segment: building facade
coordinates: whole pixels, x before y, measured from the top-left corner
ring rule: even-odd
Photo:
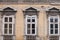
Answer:
[[[0,40],[60,40],[60,0],[0,0]]]

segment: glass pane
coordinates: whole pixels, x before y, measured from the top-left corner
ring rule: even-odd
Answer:
[[[27,19],[27,22],[31,22],[31,20],[29,19]]]
[[[8,28],[8,24],[4,24],[4,28]]]
[[[53,18],[52,19],[51,17],[50,22],[53,22]]]
[[[9,22],[12,22],[12,17],[9,17]]]
[[[5,22],[8,22],[8,17],[5,17]]]
[[[12,34],[12,24],[9,24],[9,34]]]
[[[27,33],[28,34],[30,34],[30,30],[28,28]]]
[[[58,34],[58,29],[55,29],[55,34]]]
[[[4,34],[7,34],[8,32],[8,30],[6,29],[4,29]]]
[[[32,24],[32,28],[35,28],[35,24]]]
[[[32,32],[32,34],[35,34],[35,29],[33,29]]]
[[[53,34],[53,29],[51,29],[50,32],[50,34]]]
[[[12,34],[12,29],[9,29],[9,34]]]
[[[9,24],[9,28],[12,28],[12,24]]]
[[[53,28],[53,24],[50,24],[50,28]]]
[[[58,28],[58,24],[55,24],[55,28]]]
[[[55,18],[55,22],[58,22],[58,20],[59,19]]]
[[[35,19],[32,19],[32,22],[35,22]]]
[[[27,28],[30,28],[30,24],[27,24]]]

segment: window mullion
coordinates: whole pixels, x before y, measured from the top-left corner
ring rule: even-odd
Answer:
[[[8,24],[8,35],[9,33],[9,22]]]
[[[35,15],[35,34],[37,34],[37,17]]]
[[[53,32],[55,35],[55,17],[53,17]]]
[[[8,35],[9,33],[9,16],[8,18]]]
[[[53,25],[53,32],[55,35],[55,22]]]
[[[32,17],[30,18],[31,20],[30,24],[31,24],[30,28],[30,32],[32,35]]]

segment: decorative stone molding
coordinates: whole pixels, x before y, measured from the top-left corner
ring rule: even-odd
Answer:
[[[54,7],[52,8],[47,11],[46,10],[47,15],[59,15],[60,14],[60,10]]]
[[[25,17],[25,15],[38,15],[38,12],[40,12],[36,9],[32,7],[29,8],[23,11]]]
[[[14,15],[17,11],[12,8],[8,7],[6,8],[4,8],[4,9],[0,11],[2,15]]]

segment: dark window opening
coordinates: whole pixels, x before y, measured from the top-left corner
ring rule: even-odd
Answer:
[[[9,17],[9,22],[12,22],[12,17]]]
[[[28,34],[30,34],[30,30],[28,28],[27,33]]]
[[[58,28],[58,24],[55,24],[55,28]]]
[[[58,22],[58,20],[59,19],[55,18],[55,22]]]
[[[32,34],[35,34],[35,30],[32,30]]]
[[[35,28],[35,24],[32,24],[32,28]]]
[[[51,28],[50,33],[53,34],[53,30]]]
[[[35,19],[32,19],[32,22],[35,22]]]
[[[8,22],[8,17],[5,17],[5,22]]]
[[[53,24],[50,24],[50,27],[53,28]]]
[[[8,28],[8,24],[4,24],[4,28]]]
[[[52,19],[51,17],[50,22],[53,22],[53,18]]]
[[[27,19],[27,22],[31,22],[31,20],[29,19]]]
[[[58,34],[58,29],[56,29],[55,32],[55,34]]]
[[[27,28],[30,28],[30,24],[27,24]]]

